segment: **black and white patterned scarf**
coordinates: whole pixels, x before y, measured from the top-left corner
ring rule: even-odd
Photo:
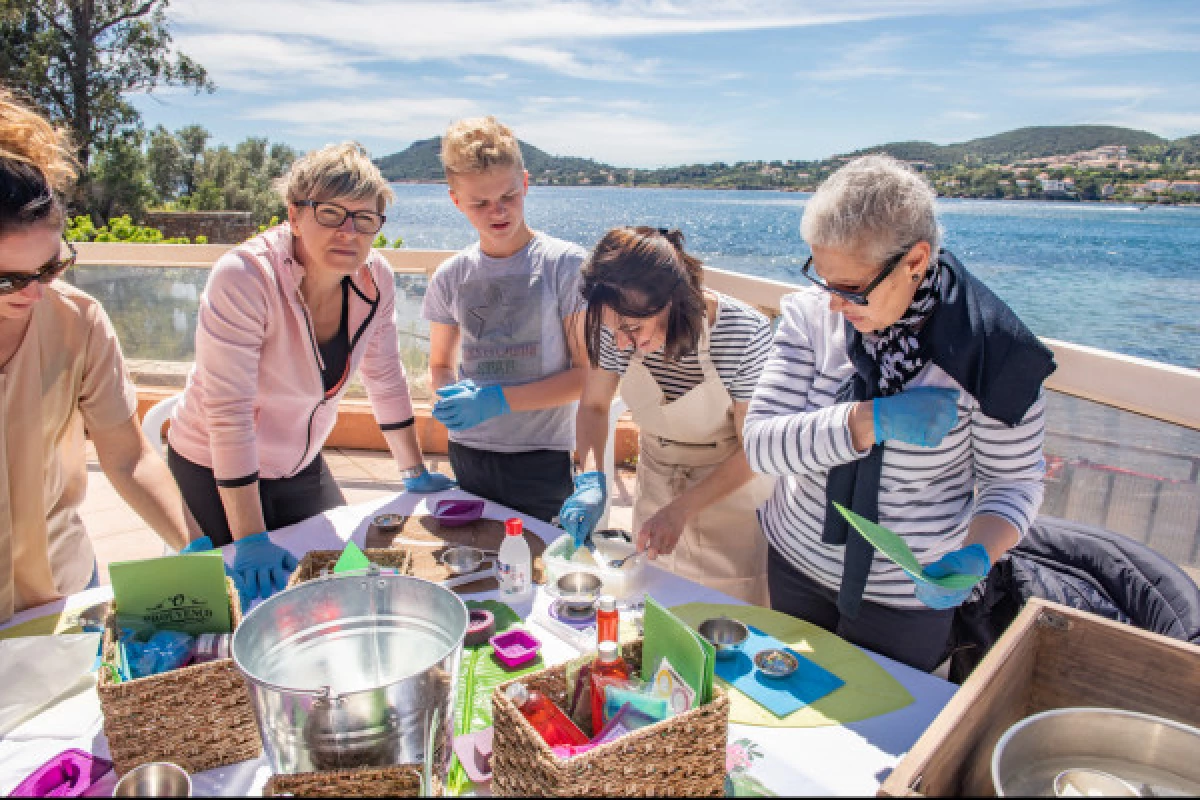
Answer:
[[[881,331],[861,334],[864,349],[879,366],[879,392],[883,397],[899,393],[910,380],[918,374],[924,366],[926,357],[919,346],[917,335],[925,321],[938,305],[943,269],[939,262],[934,262],[928,269],[908,308],[899,320]]]

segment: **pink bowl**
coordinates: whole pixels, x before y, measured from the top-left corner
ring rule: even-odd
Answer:
[[[541,643],[536,637],[521,629],[513,629],[493,636],[488,640],[493,648],[493,654],[497,660],[508,669],[513,669],[526,663],[536,657]]]

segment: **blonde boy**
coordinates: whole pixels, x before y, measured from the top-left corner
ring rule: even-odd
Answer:
[[[448,258],[432,276],[422,310],[431,327],[430,363],[432,384],[439,397],[432,414],[449,428],[451,462],[462,489],[549,522],[573,490],[571,456],[574,445],[575,404],[580,395],[587,359],[577,328],[581,318],[580,270],[587,253],[579,246],[531,230],[523,215],[529,180],[513,131],[490,117],[459,120],[446,131],[441,154],[451,199],[479,234],[479,242]]]

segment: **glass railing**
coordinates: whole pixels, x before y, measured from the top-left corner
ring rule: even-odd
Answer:
[[[1200,576],[1200,372],[1050,340],[1060,367],[1050,380],[1045,453],[1049,464],[1043,513],[1105,527],[1142,542]],[[182,386],[192,358],[197,304],[211,263],[225,249],[219,246],[119,245],[80,245],[80,263],[69,279],[102,302],[112,319],[138,385]],[[384,252],[396,273],[398,335],[414,399],[428,401],[428,326],[419,315],[428,277],[449,252],[396,250]],[[709,269],[706,283],[776,316],[780,298],[797,286]],[[351,386],[351,397],[362,395],[361,386]]]

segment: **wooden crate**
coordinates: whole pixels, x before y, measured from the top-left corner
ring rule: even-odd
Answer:
[[[1009,726],[1030,715],[1055,708],[1088,706],[1116,708],[1157,715],[1200,728],[1200,647],[1039,599],[1032,599],[918,741],[879,788],[879,797],[941,796],[994,796],[990,770],[992,751]]]

